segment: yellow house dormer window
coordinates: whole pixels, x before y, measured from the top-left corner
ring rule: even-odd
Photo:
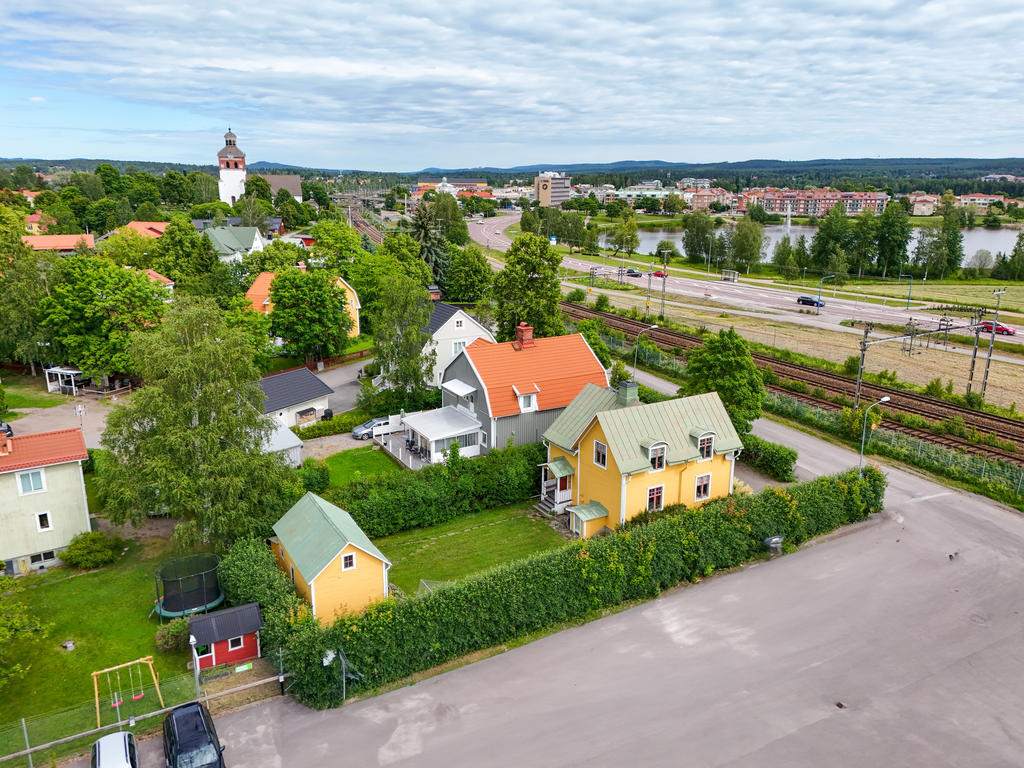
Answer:
[[[699,457],[701,461],[710,459],[713,457],[714,447],[714,434],[708,434],[701,437],[698,442]]]
[[[666,457],[667,447],[665,444],[653,445],[649,450],[649,458],[652,470],[653,471],[663,470],[666,465]]]

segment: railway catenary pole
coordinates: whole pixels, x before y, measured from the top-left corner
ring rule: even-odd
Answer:
[[[996,333],[998,326],[998,316],[1001,297],[1006,291],[1006,289],[1000,289],[993,291],[997,300],[990,337],[990,341],[988,351],[981,389],[981,396],[984,398],[986,391],[987,384]]]
[[[868,346],[868,337],[873,328],[873,323],[867,323],[865,326],[863,339],[860,342],[861,354],[856,386],[854,404],[854,409],[858,408],[861,391],[866,354]]]
[[[966,387],[966,392],[967,394],[971,393],[976,363],[980,331],[980,325],[974,328],[975,337],[973,347],[968,380]]]

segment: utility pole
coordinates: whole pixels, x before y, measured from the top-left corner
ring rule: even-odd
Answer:
[[[998,316],[1001,297],[1006,291],[1006,289],[1000,289],[993,292],[997,299],[991,332],[987,358],[982,384],[981,393],[983,399],[986,393],[987,381],[992,357],[996,332],[998,325]]]
[[[665,273],[662,278],[662,286],[661,309],[661,317],[664,318],[665,316],[666,283],[667,281],[667,268],[666,266]]]
[[[645,320],[649,317],[651,298],[651,288],[653,273],[653,257],[652,257],[649,264],[647,294],[645,306]]]
[[[980,326],[974,327],[975,337],[973,348],[969,376],[966,388],[966,393],[970,394],[972,387],[976,362],[978,348],[979,342]],[[980,318],[975,320],[975,322],[980,322]]]
[[[861,356],[856,385],[855,394],[854,409],[859,408],[859,402],[866,356],[868,345],[867,339],[873,327],[873,323],[866,323],[863,338],[860,344],[861,352]]]

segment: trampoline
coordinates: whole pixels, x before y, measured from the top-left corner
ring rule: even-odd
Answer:
[[[220,605],[225,599],[216,575],[220,560],[218,555],[205,553],[176,558],[166,562],[156,569],[155,576],[157,597],[153,611],[163,618],[177,618],[207,611]]]

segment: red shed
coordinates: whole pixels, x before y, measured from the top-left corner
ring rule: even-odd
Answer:
[[[189,617],[190,634],[195,638],[195,654],[200,669],[226,664],[238,664],[261,656],[259,633],[263,623],[258,603],[250,603],[210,613]]]

